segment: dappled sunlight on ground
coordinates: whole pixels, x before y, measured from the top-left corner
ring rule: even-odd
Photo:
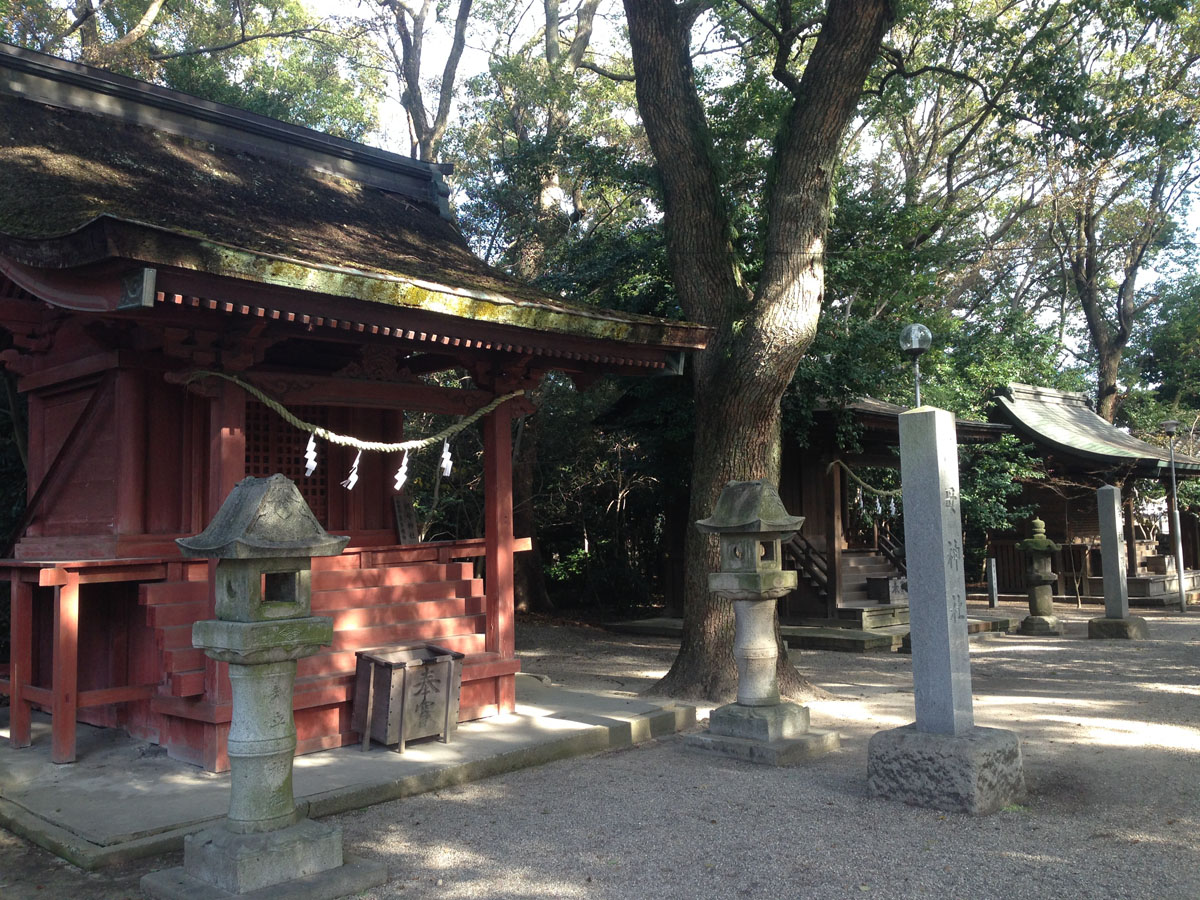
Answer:
[[[1077,698],[1056,695],[1046,696],[1007,694],[999,695],[975,695],[974,700],[975,709],[985,709],[991,707],[1002,708],[1018,706],[1051,706],[1095,709],[1112,707],[1119,704],[1101,701],[1082,701]]]
[[[870,724],[883,728],[899,727],[912,722],[911,701],[907,715],[882,713],[879,709],[862,702],[850,700],[815,700],[805,704],[813,714],[819,714],[828,727],[833,727],[842,723]]]
[[[1070,717],[1046,716],[1047,722],[1067,724],[1080,727],[1084,730],[1076,738],[1080,742],[1113,746],[1144,748],[1148,747],[1195,752],[1200,751],[1200,729],[1184,726],[1170,725],[1144,721]]]
[[[1036,641],[1021,642],[1014,640],[1007,641],[1002,645],[992,645],[981,642],[973,642],[970,647],[971,655],[983,657],[990,654],[1013,653],[1033,655],[1038,654],[1061,653],[1069,652],[1075,642],[1046,638]]]
[[[1200,686],[1196,685],[1187,685],[1167,684],[1151,682],[1143,682],[1134,685],[1140,690],[1155,692],[1185,695],[1189,696],[1200,697]]]
[[[420,821],[393,827],[375,839],[361,842],[356,849],[363,855],[387,858],[390,870],[399,874],[392,877],[391,889],[410,887],[418,889],[435,888],[439,898],[494,896],[496,863],[494,859],[477,847],[464,846],[461,842],[440,841],[435,844],[422,843],[419,838]],[[564,898],[585,896],[584,885],[571,884],[561,878],[551,877],[534,869],[511,864],[506,866],[506,879],[511,895],[526,898]],[[372,890],[356,895],[364,900],[381,895]]]
[[[1079,632],[1100,610],[1082,610],[1064,639],[985,634],[971,639],[974,710],[978,725],[1011,729],[1020,736],[1029,795],[992,816],[976,817],[913,807],[872,797],[867,778],[867,745],[873,734],[914,721],[913,659],[902,654],[801,651],[791,658],[801,675],[834,695],[807,702],[814,728],[841,733],[841,750],[790,768],[760,766],[694,752],[675,736],[438,789],[326,818],[344,829],[346,852],[387,863],[389,884],[358,895],[366,900],[549,900],[553,898],[688,900],[715,898],[834,900],[860,896],[889,900],[1040,900],[1044,898],[1158,900],[1200,898],[1200,684],[1200,616],[1151,615],[1152,641],[1092,641]],[[411,744],[403,757],[376,744],[365,754],[356,745],[296,760],[297,784],[310,782],[316,768],[341,766],[366,786],[381,767],[404,773],[427,769],[434,754],[459,761],[471,742],[510,759],[532,731],[555,747],[595,730],[594,717],[623,716],[647,703],[635,693],[651,688],[670,666],[679,647],[676,640],[615,635],[589,627],[517,622],[517,647],[526,672],[592,697],[586,715],[531,723],[523,714],[460,725],[461,742]],[[553,712],[544,680],[522,674],[516,681],[520,712]],[[93,895],[64,888],[60,879],[36,895],[87,900],[137,896],[136,875]],[[6,900],[7,855],[0,839],[0,895]],[[49,719],[38,717],[34,728],[42,746],[49,741]],[[121,768],[120,776],[139,792],[140,782]],[[88,766],[86,753],[71,770]]]

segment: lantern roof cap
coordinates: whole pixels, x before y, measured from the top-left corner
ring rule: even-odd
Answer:
[[[1061,549],[1061,545],[1049,539],[1046,534],[1046,525],[1043,519],[1036,517],[1030,521],[1030,536],[1016,544],[1016,549],[1034,553],[1052,553],[1057,552]]]
[[[797,532],[803,524],[805,518],[789,515],[774,485],[764,480],[740,482],[730,481],[722,490],[712,514],[708,518],[695,522],[700,531],[715,533],[778,534]]]
[[[204,531],[196,536],[176,539],[176,543],[190,555],[219,559],[252,559],[327,556],[338,555],[349,541],[349,537],[329,535],[317,520],[295,484],[281,473],[266,478],[247,477],[236,485]]]

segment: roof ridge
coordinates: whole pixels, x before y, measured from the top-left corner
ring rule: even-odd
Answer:
[[[1056,403],[1081,406],[1091,410],[1091,404],[1086,394],[1082,392],[1065,391],[1052,388],[1016,382],[1011,382],[1001,391],[1014,400],[1021,399],[1030,399],[1045,403]]]
[[[449,189],[443,177],[450,167],[421,161],[373,147],[79,63],[0,43],[0,93],[55,107],[115,119],[153,130],[204,141],[229,150],[246,152],[334,175],[405,196],[435,208],[443,218],[453,221],[449,206]]]

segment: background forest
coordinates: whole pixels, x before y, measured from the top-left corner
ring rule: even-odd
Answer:
[[[819,322],[782,398],[784,441],[804,448],[815,407],[865,396],[911,405],[911,371],[895,341],[903,324],[920,321],[934,332],[934,349],[921,361],[924,401],[982,419],[992,390],[1012,380],[1089,393],[1102,416],[1157,444],[1161,419],[1181,419],[1180,452],[1200,451],[1200,276],[1194,266],[1195,223],[1189,206],[1200,170],[1200,12],[1181,0],[903,0],[884,12],[893,21],[871,63],[833,173]],[[662,218],[668,185],[646,132],[650,89],[636,82],[627,11],[615,0],[367,0],[330,9],[287,0],[26,0],[1,9],[0,40],[96,65],[345,137],[452,164],[454,200],[460,227],[476,251],[491,263],[574,301],[667,317],[686,316]],[[587,389],[553,376],[545,381],[515,443],[519,533],[535,527],[539,555],[521,571],[521,601],[532,609],[586,607],[611,613],[679,599],[678,572],[688,517],[696,379],[608,380]],[[727,308],[724,328],[736,339],[771,276],[773,188],[783,179],[789,110],[806,89],[789,71],[804,67],[827,20],[824,3],[690,2],[665,5],[686,20],[694,76],[732,277],[745,296]],[[1020,481],[1045,475],[1017,441],[964,450],[964,517],[976,547],[1026,514],[1013,500]],[[452,478],[440,481],[432,458],[412,477],[428,537],[477,531],[481,505],[472,439],[462,438]],[[14,422],[3,459],[3,510],[15,527],[23,496],[21,411],[10,379],[4,411]],[[1181,508],[1200,511],[1200,493],[1184,484]],[[894,487],[893,472],[867,473],[882,488]],[[716,352],[741,353],[734,339]]]

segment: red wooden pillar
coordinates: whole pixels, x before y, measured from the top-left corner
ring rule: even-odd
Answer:
[[[75,761],[78,663],[79,579],[75,572],[67,572],[64,583],[55,587],[53,627],[52,694],[51,704],[52,722],[51,760],[55,763],[69,763]]]
[[[245,476],[246,437],[245,430],[246,396],[242,390],[232,383],[222,382],[220,394],[210,404],[209,437],[209,457],[207,511],[203,525],[207,526],[231,491]],[[212,703],[229,703],[232,699],[232,691],[228,676],[228,664],[205,658],[206,699]],[[210,560],[208,565],[209,601],[208,617],[215,617],[215,560]],[[206,751],[212,757],[224,751],[210,746]]]
[[[211,402],[210,411],[209,440],[210,445],[208,491],[208,511],[204,521],[205,527],[211,520],[234,486],[245,477],[245,411],[246,407],[245,394],[233,383],[222,382],[220,395]]]
[[[146,440],[145,391],[143,373],[139,371],[121,370],[117,375],[115,391],[115,417],[121,440],[118,444],[117,475],[116,535],[145,534],[146,480]]]
[[[46,476],[46,469],[48,462],[45,457],[45,430],[43,425],[44,401],[35,390],[25,394],[28,402],[27,431],[27,463],[26,502],[34,497],[41,482]],[[35,516],[26,525],[23,533],[16,535],[18,540],[24,536],[41,536],[43,528],[40,516]]]
[[[32,680],[33,606],[33,584],[20,579],[20,570],[14,570],[11,576],[10,617],[10,744],[15,748],[29,747],[31,742],[31,706],[25,695],[25,687]]]
[[[504,660],[515,656],[515,643],[513,613],[514,595],[513,550],[512,437],[511,431],[512,405],[510,400],[484,418],[485,546],[485,586],[487,597],[485,633],[485,650],[499,654]]]

